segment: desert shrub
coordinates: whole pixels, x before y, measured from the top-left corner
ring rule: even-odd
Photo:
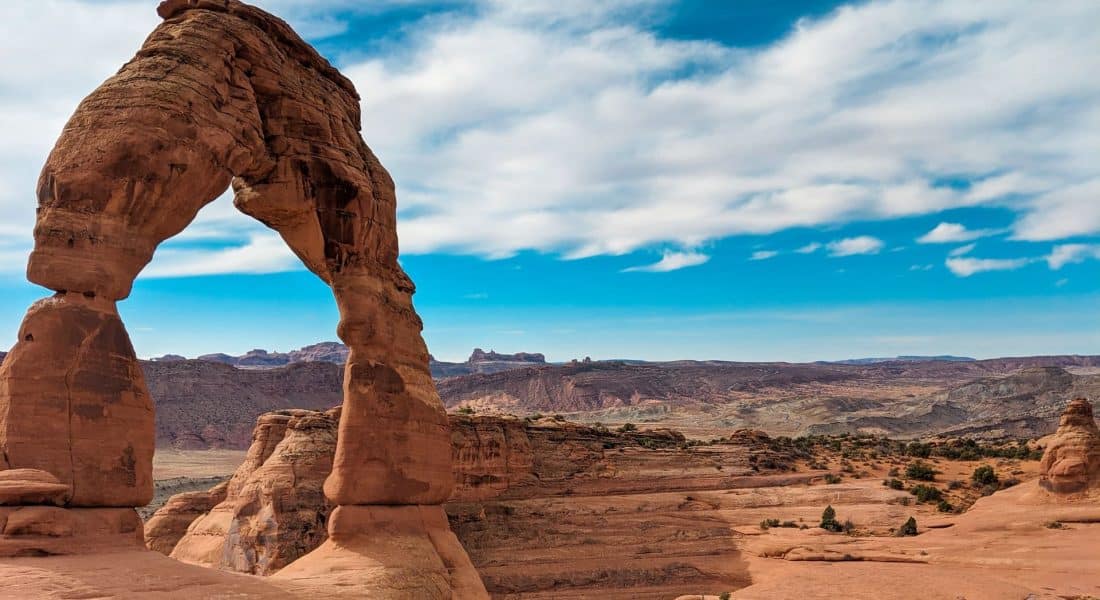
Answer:
[[[954,511],[954,506],[946,500],[941,500],[937,503],[937,508],[939,512],[949,513]]]
[[[846,519],[842,525],[842,531],[847,534],[851,534],[855,529],[855,525],[851,519]]]
[[[731,596],[731,592],[725,591],[727,592],[722,592],[719,596],[719,600],[730,600]]]
[[[910,493],[916,497],[917,501],[921,503],[932,502],[937,502],[943,499],[942,491],[935,487],[922,484],[918,484],[910,489]]]
[[[819,527],[828,531],[835,532],[839,532],[843,529],[841,523],[837,521],[835,509],[829,504],[823,512]]]
[[[900,472],[898,468],[894,467],[896,468],[891,468],[888,473],[888,477],[895,478],[900,476]]]
[[[937,472],[929,465],[920,461],[909,464],[906,468],[906,478],[922,481],[933,481]]]
[[[897,502],[902,506],[908,506],[912,503],[910,497],[906,496],[907,497],[903,497],[899,498]]]
[[[1000,486],[1001,489],[1006,489],[1014,486],[1019,484],[1020,480],[1014,477],[1001,481]]]
[[[948,490],[957,490],[963,488],[965,485],[963,481],[957,480],[952,480],[948,485]]]
[[[884,485],[894,490],[903,490],[904,488],[903,482],[896,478],[892,478],[884,481]]]
[[[797,522],[791,521],[783,521],[779,526],[783,528],[797,528],[798,526]]]
[[[900,537],[909,536],[916,536],[918,533],[917,528],[917,524],[914,517],[911,516],[897,531],[896,535]]]
[[[553,421],[562,422],[566,420],[565,417],[559,414],[556,414],[551,417]]]
[[[1050,529],[1064,529],[1065,525],[1059,521],[1050,521],[1045,526]]]
[[[931,444],[924,444],[917,442],[911,442],[906,448],[905,453],[910,456],[921,458],[927,458],[931,456],[932,450]]]
[[[973,473],[971,479],[974,484],[978,486],[984,486],[999,484],[999,478],[992,466],[984,465],[977,468]]]
[[[474,414],[475,410],[471,407],[465,406],[458,409],[457,412],[464,415],[470,415]]]
[[[840,475],[835,474],[831,473],[824,474],[824,480],[826,484],[835,484],[840,483],[842,479]]]
[[[619,427],[617,430],[620,433],[624,433],[633,432],[637,430],[636,425],[628,422]]]
[[[780,523],[779,519],[765,519],[761,521],[759,526],[761,530],[766,530],[773,527],[779,527]]]

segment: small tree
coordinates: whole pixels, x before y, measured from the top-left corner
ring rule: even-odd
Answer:
[[[829,504],[823,512],[819,527],[828,531],[835,532],[840,532],[843,528],[840,522],[837,521],[835,509]]]
[[[908,536],[916,536],[918,533],[917,528],[917,524],[914,517],[911,516],[897,531],[897,536],[901,537]]]
[[[999,478],[991,465],[984,465],[979,467],[974,471],[971,479],[975,486],[982,486],[995,485],[999,483]]]

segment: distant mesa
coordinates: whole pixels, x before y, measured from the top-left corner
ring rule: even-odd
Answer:
[[[498,362],[517,362],[545,364],[546,360],[544,355],[540,353],[534,353],[520,352],[513,354],[501,354],[492,350],[486,352],[480,348],[475,348],[468,359],[467,363]]]
[[[874,364],[888,362],[971,362],[978,360],[971,357],[965,357],[949,355],[924,356],[922,355],[901,355],[893,357],[876,357],[847,359],[835,361],[820,361],[824,362],[838,364],[851,364],[855,365],[864,364]]]
[[[272,369],[300,363],[330,363],[342,365],[347,361],[348,349],[343,343],[329,341],[318,343],[285,353],[254,349],[242,355],[236,356],[224,353],[215,353],[198,356],[195,360],[218,363],[246,369]],[[530,366],[547,365],[546,359],[543,353],[518,352],[513,354],[504,354],[491,350],[487,352],[480,348],[475,348],[466,362],[452,362],[440,361],[430,355],[430,367],[434,378],[442,378],[477,373],[493,373]],[[149,359],[157,363],[180,362],[188,359],[175,353]]]

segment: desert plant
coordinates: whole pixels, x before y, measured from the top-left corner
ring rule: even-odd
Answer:
[[[929,465],[920,461],[909,464],[906,468],[906,478],[922,481],[933,481],[937,472]]]
[[[984,465],[977,468],[973,473],[971,479],[975,486],[984,486],[995,485],[999,483],[999,478],[991,465]]]
[[[471,407],[467,406],[463,406],[456,411],[460,414],[467,415],[471,415],[475,413],[475,410]]]
[[[896,535],[900,537],[909,536],[916,536],[918,533],[917,528],[917,524],[914,517],[911,516],[897,531]]]
[[[922,484],[919,484],[910,489],[910,493],[916,497],[917,501],[921,503],[930,502],[937,502],[943,499],[942,491],[935,487]]]
[[[617,430],[620,433],[624,433],[633,432],[637,430],[636,425],[628,422],[619,427]]]
[[[894,490],[903,490],[904,488],[903,482],[895,478],[891,478],[891,479],[884,481],[884,485]]]
[[[841,531],[842,527],[841,523],[837,521],[835,509],[829,504],[823,512],[819,527],[828,531],[837,532]]]
[[[760,529],[765,530],[774,527],[779,527],[780,523],[779,519],[765,519],[760,522]]]
[[[728,592],[724,592],[719,595],[719,600],[730,600],[731,596],[731,593],[727,591]]]
[[[831,473],[824,474],[824,480],[826,484],[835,484],[840,483],[842,479],[840,475],[835,474]]]
[[[937,505],[937,509],[941,512],[948,513],[954,511],[954,506],[946,500],[941,499]]]

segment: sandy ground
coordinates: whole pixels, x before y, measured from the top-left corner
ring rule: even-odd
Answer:
[[[226,476],[231,475],[244,459],[247,451],[241,450],[194,450],[186,451],[158,448],[154,454],[153,467],[153,476],[155,480],[163,480],[175,478],[196,478]]]

